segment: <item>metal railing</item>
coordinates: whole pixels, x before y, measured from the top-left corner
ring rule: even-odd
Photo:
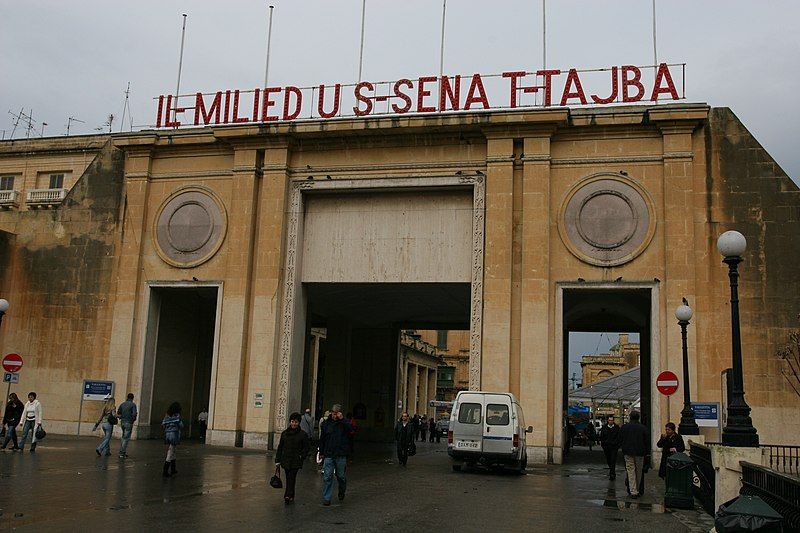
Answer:
[[[800,446],[762,444],[761,448],[769,453],[763,455],[768,457],[768,467],[779,472],[796,476],[800,475]]]
[[[690,456],[694,463],[693,490],[694,497],[699,501],[705,512],[713,516],[715,512],[715,471],[712,461],[712,456],[710,448],[701,444],[692,442],[690,445]]]
[[[49,205],[61,203],[65,198],[68,190],[60,187],[59,189],[35,189],[27,191],[27,203],[33,205]]]
[[[795,531],[800,530],[800,479],[786,475],[756,464],[741,461],[742,473],[742,487],[739,493],[749,495],[755,495],[759,497],[784,517],[784,526],[786,531]]]
[[[19,191],[13,190],[0,190],[0,206],[4,207],[7,206],[17,206],[19,203]]]

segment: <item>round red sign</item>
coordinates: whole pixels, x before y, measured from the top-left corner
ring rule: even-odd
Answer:
[[[658,376],[656,382],[657,388],[660,393],[668,396],[674,394],[678,389],[679,383],[677,375],[670,371],[663,371]]]
[[[21,356],[14,353],[12,353],[7,355],[3,358],[2,363],[3,369],[7,372],[18,372],[22,368],[23,364],[23,360]]]

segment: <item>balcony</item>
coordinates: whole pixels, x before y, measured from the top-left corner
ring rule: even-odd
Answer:
[[[26,202],[29,208],[52,207],[60,204],[65,198],[68,190],[63,188],[59,188],[57,189],[35,189],[27,191],[27,198]]]
[[[13,190],[0,190],[0,210],[5,210],[18,207],[19,205],[19,191]]]

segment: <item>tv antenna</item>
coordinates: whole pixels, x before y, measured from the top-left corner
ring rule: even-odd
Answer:
[[[24,108],[22,108],[19,113],[16,114],[12,113],[9,109],[8,113],[12,115],[15,119],[13,128],[10,137],[10,139],[12,139],[22,117]]]
[[[112,114],[109,114],[106,120],[102,125],[95,128],[94,127],[95,131],[104,131],[106,127],[108,128],[108,132],[111,133],[111,132],[113,121],[116,117]]]
[[[123,109],[122,116],[120,123],[120,127],[119,131],[122,132],[124,127],[125,119],[127,113],[129,121],[129,127],[131,132],[133,128],[132,114],[130,108],[129,100],[130,90],[130,82],[128,82],[127,87],[125,91],[125,97]]]
[[[68,123],[66,127],[66,136],[69,136],[70,132],[71,124],[72,122],[85,123],[85,121],[83,121],[74,117],[70,116],[68,119]]]

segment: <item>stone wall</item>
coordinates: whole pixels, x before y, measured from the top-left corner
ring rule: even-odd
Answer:
[[[15,234],[4,233],[0,240],[0,266],[4,267],[0,280],[0,293],[11,302],[11,308],[3,324],[2,351],[20,353],[24,359],[20,383],[11,387],[21,398],[31,390],[38,392],[50,430],[57,432],[72,432],[76,430],[83,379],[105,379],[111,318],[109,311],[113,300],[113,276],[120,219],[123,214],[123,153],[113,148],[109,141],[99,152],[72,189],[60,207],[50,210],[8,211],[0,214],[4,227]],[[83,421],[95,419],[100,402],[91,402],[84,407]]]

